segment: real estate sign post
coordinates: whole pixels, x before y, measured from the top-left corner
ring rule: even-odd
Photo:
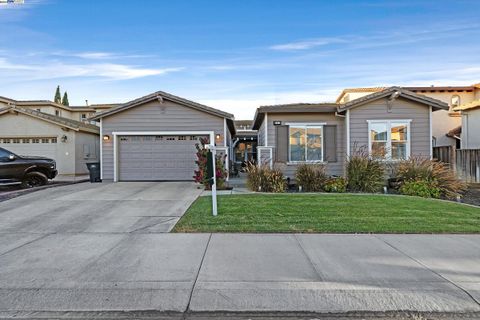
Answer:
[[[217,216],[217,204],[216,181],[216,174],[215,161],[216,157],[215,146],[209,144],[208,148],[209,150],[207,154],[207,178],[209,179],[209,183],[211,187],[212,195],[212,212],[213,216]]]

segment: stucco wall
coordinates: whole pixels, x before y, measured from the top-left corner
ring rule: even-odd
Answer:
[[[106,142],[102,140],[103,145],[102,156],[102,175],[104,180],[112,180],[114,176],[113,173],[113,141],[112,132],[117,131],[214,131],[215,135],[220,134],[221,138],[215,142],[219,146],[223,146],[224,124],[224,118],[193,109],[164,99],[163,103],[156,101],[147,103],[141,106],[135,107],[102,119],[102,131],[101,135],[110,135],[111,139]]]
[[[410,126],[411,131],[410,135],[411,139],[411,156],[430,156],[431,152],[430,147],[429,120],[430,110],[428,106],[407,100],[400,97],[393,102],[391,113],[387,108],[387,99],[380,99],[358,107],[354,108],[350,110],[350,146],[352,153],[355,147],[368,146],[368,124],[367,120],[412,120]]]

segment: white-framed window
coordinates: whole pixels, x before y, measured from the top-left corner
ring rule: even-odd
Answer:
[[[324,157],[323,142],[323,125],[295,124],[289,124],[289,162],[322,162]]]
[[[368,120],[368,144],[370,156],[386,160],[397,160],[408,159],[411,154],[410,124],[412,120]]]
[[[451,100],[451,106],[452,108],[455,107],[459,106],[461,103],[461,99],[459,95],[452,95]]]

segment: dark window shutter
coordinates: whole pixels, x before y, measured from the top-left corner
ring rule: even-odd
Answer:
[[[276,150],[275,154],[275,158],[276,162],[284,162],[284,163],[288,162],[289,156],[288,158],[289,142],[289,126],[285,125],[279,125],[274,127],[276,127],[276,135],[275,150]]]
[[[337,162],[337,126],[335,125],[326,125],[322,128],[324,128],[324,151],[325,149],[324,157],[324,161],[331,162]]]

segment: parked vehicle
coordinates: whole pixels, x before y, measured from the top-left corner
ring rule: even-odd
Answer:
[[[55,160],[43,157],[23,156],[17,155],[3,148],[0,148],[0,185],[8,185],[21,184],[22,187],[26,188],[30,188],[44,185],[48,183],[48,179],[52,179],[57,175],[56,164]]]

